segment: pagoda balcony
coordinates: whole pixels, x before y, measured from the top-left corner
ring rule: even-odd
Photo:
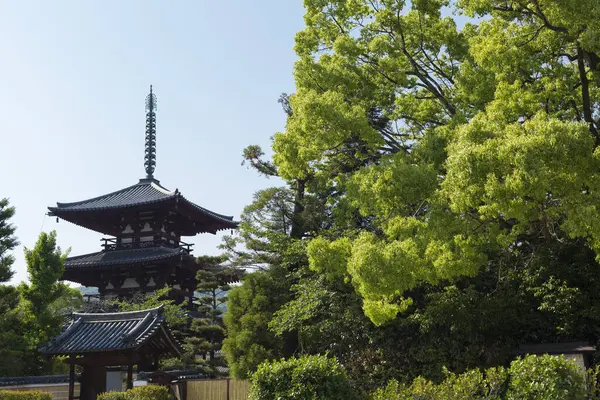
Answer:
[[[165,237],[156,237],[149,240],[133,240],[125,243],[117,238],[101,238],[102,243],[103,251],[112,251],[155,247],[179,248],[188,254],[191,254],[194,244],[185,242],[178,240],[169,239]]]

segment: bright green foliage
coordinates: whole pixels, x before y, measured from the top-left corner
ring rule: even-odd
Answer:
[[[0,400],[52,400],[52,395],[49,393],[38,391],[0,391]]]
[[[362,0],[339,1],[305,0],[305,29],[296,35],[296,51],[300,58],[295,67],[297,92],[288,98],[289,114],[285,131],[275,135],[273,147],[278,174],[292,182],[306,178],[308,193],[335,193],[327,198],[329,213],[337,219],[329,231],[320,231],[307,247],[312,270],[349,278],[364,301],[364,312],[379,326],[411,308],[408,298],[426,284],[444,285],[513,263],[520,272],[563,245],[600,254],[599,186],[600,100],[600,5],[596,0],[537,1],[473,0],[414,1]],[[479,18],[460,26],[446,13],[453,9],[456,13]],[[569,283],[557,283],[574,297],[576,289]]]
[[[80,292],[58,281],[62,274],[65,256],[56,245],[56,234],[53,232],[49,234],[42,233],[33,249],[24,249],[29,275],[29,284],[22,283],[19,287],[0,286],[0,342],[0,357],[3,361],[0,365],[0,376],[31,375],[42,373],[61,373],[66,371],[63,363],[45,359],[37,351],[38,347],[60,331],[63,313],[80,307],[83,301]]]
[[[155,385],[147,385],[145,386],[141,386],[130,389],[125,392],[108,392],[102,393],[96,398],[99,400],[170,400],[174,397],[170,393],[167,387]]]
[[[396,381],[389,382],[388,386],[375,392],[372,400],[411,400],[417,398],[423,400],[470,400],[474,399],[489,400],[561,400],[565,399],[582,400],[586,397],[586,388],[583,371],[572,361],[568,361],[561,357],[545,356],[529,356],[524,358],[513,361],[508,369],[500,367],[488,369],[483,373],[478,370],[472,370],[459,375],[448,373],[445,380],[437,384],[422,378],[417,378],[409,386],[400,384]]]
[[[113,391],[109,392],[106,392],[102,393],[97,396],[97,400],[131,400],[131,396],[130,393],[126,392],[118,392]]]
[[[548,356],[538,357],[531,356],[522,359],[518,359],[512,362],[509,372],[510,380],[507,396],[507,400],[519,400],[523,399],[540,400],[560,400],[564,399],[583,400],[586,396],[585,376],[580,367],[572,361],[568,362],[561,358]]]
[[[56,232],[41,233],[35,245],[32,249],[25,248],[25,257],[29,274],[29,283],[23,283],[18,287],[21,297],[19,311],[25,327],[24,332],[24,338],[32,358],[28,370],[28,374],[36,374],[42,372],[51,372],[52,364],[48,362],[37,353],[37,349],[41,344],[45,343],[60,332],[63,314],[81,306],[83,301],[80,292],[59,281],[64,271],[64,263],[67,253],[62,253],[56,242]]]
[[[350,385],[344,369],[335,359],[317,355],[262,363],[252,377],[252,385],[249,399],[256,400],[349,400],[357,398]]]
[[[0,199],[0,282],[6,282],[10,280],[13,274],[11,267],[14,262],[14,257],[9,252],[13,250],[18,244],[16,236],[14,235],[16,227],[11,224],[9,220],[14,216],[15,211],[14,207],[10,207],[7,199]]]

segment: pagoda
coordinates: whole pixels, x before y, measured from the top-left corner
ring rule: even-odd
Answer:
[[[104,195],[81,201],[69,203],[57,203],[56,207],[49,207],[48,215],[53,216],[106,235],[102,242],[102,251],[67,258],[62,279],[98,288],[100,296],[114,295],[122,297],[156,290],[168,286],[173,288],[171,294],[179,303],[188,299],[191,307],[196,281],[195,276],[199,266],[192,255],[191,245],[182,241],[182,237],[236,228],[237,224],[232,217],[219,214],[202,207],[186,199],[181,192],[167,190],[154,176],[156,161],[156,98],[151,85],[149,94],[146,98],[146,123],[144,164],[146,176],[133,185]]]

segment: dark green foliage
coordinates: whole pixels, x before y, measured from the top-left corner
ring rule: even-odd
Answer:
[[[313,356],[305,356],[272,362],[266,362],[260,365],[258,369],[252,376],[252,385],[249,398],[253,400],[347,400],[357,399],[347,377],[343,367],[335,359],[324,356],[317,355]]]
[[[586,389],[583,371],[573,361],[568,361],[561,357],[547,356],[527,356],[527,357],[513,361],[508,369],[501,367],[491,368],[484,371],[472,370],[459,375],[448,373],[445,380],[437,384],[420,377],[414,380],[411,385],[403,385],[395,381],[390,382],[386,388],[376,391],[373,396],[373,400],[407,400],[411,399],[430,400],[470,400],[474,399],[485,400],[583,400],[586,396]]]
[[[0,400],[52,400],[52,395],[49,393],[38,391],[0,391]]]
[[[198,317],[193,319],[188,331],[189,335],[185,340],[187,347],[193,355],[191,361],[195,364],[196,368],[200,369],[205,373],[212,376],[219,375],[217,367],[225,367],[227,364],[224,357],[218,353],[225,337],[225,329],[222,315],[224,306],[227,301],[227,293],[230,288],[228,282],[231,277],[236,275],[235,271],[218,265],[224,261],[224,257],[213,257],[205,256],[198,258],[197,262],[203,265],[205,269],[199,270],[196,277],[198,284],[196,290],[200,295],[197,301],[197,307]]]
[[[17,238],[14,234],[16,229],[17,228],[8,221],[15,215],[15,208],[9,206],[8,199],[0,199],[0,282],[7,282],[12,278],[13,272],[11,268],[14,261],[14,257],[9,252],[13,250],[18,244]]]
[[[173,398],[166,387],[155,385],[149,385],[145,386],[141,386],[130,389],[125,392],[108,392],[102,393],[96,398],[99,400],[170,400]]]
[[[246,275],[241,286],[235,287],[228,296],[228,310],[224,316],[228,335],[222,344],[231,369],[230,372],[233,377],[240,379],[245,379],[254,371],[261,362],[278,358],[290,353],[286,353],[285,338],[279,337],[269,330],[268,326],[273,314],[289,297],[289,282],[284,269],[273,267],[267,271],[261,271]]]

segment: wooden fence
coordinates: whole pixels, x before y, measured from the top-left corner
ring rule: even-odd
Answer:
[[[190,380],[186,381],[186,393],[181,400],[247,400],[251,384],[249,383],[251,382],[235,380],[223,379],[221,380]]]

